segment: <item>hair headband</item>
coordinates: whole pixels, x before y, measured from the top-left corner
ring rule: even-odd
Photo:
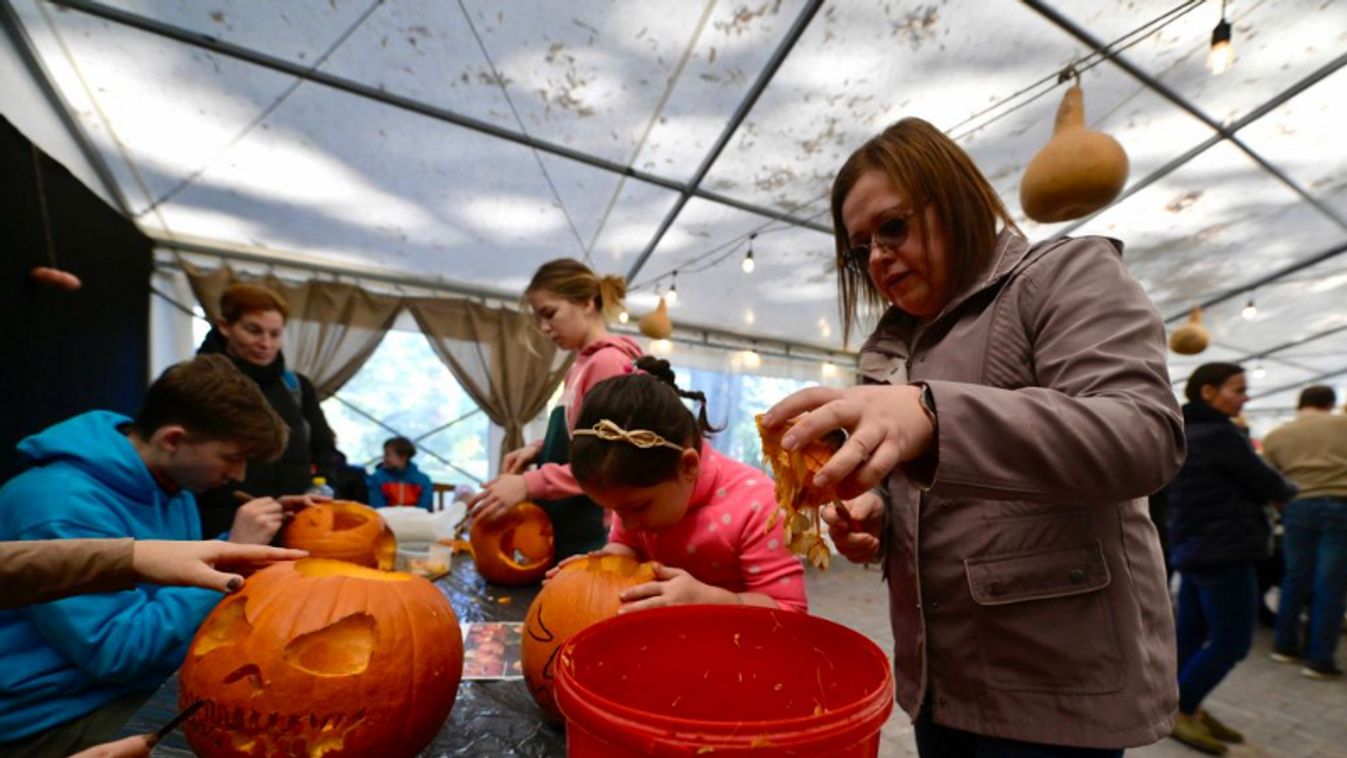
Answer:
[[[605,441],[624,441],[640,449],[647,449],[657,447],[665,447],[675,450],[682,451],[685,447],[669,441],[653,431],[640,429],[627,431],[608,419],[603,419],[590,429],[577,429],[573,432],[573,436],[593,436]]]

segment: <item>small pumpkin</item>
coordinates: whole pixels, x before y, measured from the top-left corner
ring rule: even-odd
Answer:
[[[655,580],[654,563],[641,563],[628,556],[604,555],[583,557],[568,562],[545,584],[528,609],[521,648],[521,656],[525,679],[531,693],[545,714],[556,720],[562,719],[554,698],[555,660],[560,648],[571,636],[594,623],[615,616],[622,605],[619,596],[622,590]]]
[[[1129,168],[1127,155],[1117,140],[1106,134],[1086,128],[1082,89],[1078,84],[1068,89],[1058,109],[1053,136],[1031,160],[1026,169],[1020,187],[1021,206],[1028,217],[1039,222],[1059,222],[1083,217],[1106,206],[1116,198],[1125,185]]]
[[[204,706],[182,725],[194,753],[207,758],[259,758],[266,755],[347,758],[373,755],[406,758],[416,755],[436,736],[453,706],[463,664],[463,650],[457,617],[445,596],[429,582],[409,574],[379,571],[340,561],[310,558],[273,565],[251,576],[237,593],[226,598],[207,616],[192,642],[180,673],[180,706],[203,700]]]
[[[376,511],[366,505],[349,501],[333,501],[307,507],[298,512],[282,532],[282,543],[287,547],[306,550],[313,557],[341,560],[372,568],[390,570],[395,566],[397,547],[396,537]]]
[[[479,573],[490,582],[501,585],[516,586],[534,583],[542,578],[554,560],[554,537],[552,523],[544,510],[535,504],[524,501],[495,521],[480,519],[474,520],[469,535],[475,562]]]
[[[657,309],[643,316],[638,322],[638,327],[642,334],[653,339],[668,339],[672,334],[672,322],[668,315],[668,306],[665,298],[661,295]]]
[[[1183,355],[1193,355],[1203,352],[1210,343],[1210,334],[1202,322],[1202,309],[1194,306],[1189,313],[1189,321],[1184,325],[1174,330],[1170,335],[1169,344],[1171,351]]]

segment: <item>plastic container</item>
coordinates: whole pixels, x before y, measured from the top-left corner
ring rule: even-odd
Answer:
[[[450,546],[433,543],[399,543],[396,556],[395,570],[405,572],[432,579],[448,574],[451,570],[453,550]]]
[[[606,757],[728,755],[870,758],[878,755],[880,730],[893,708],[894,682],[888,658],[872,641],[846,627],[806,614],[746,606],[675,606],[622,615],[595,624],[572,637],[560,650],[556,671],[556,698],[567,724],[568,757]]]

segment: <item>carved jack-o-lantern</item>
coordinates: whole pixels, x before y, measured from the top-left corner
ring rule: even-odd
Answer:
[[[536,701],[549,716],[560,719],[553,692],[555,658],[561,645],[574,634],[594,623],[616,615],[621,605],[619,595],[624,589],[655,580],[653,563],[640,563],[627,556],[605,555],[584,557],[567,563],[543,587],[528,610],[521,649],[521,655],[526,682]]]
[[[386,570],[392,569],[396,560],[397,544],[395,535],[374,509],[359,503],[347,501],[335,501],[303,508],[282,531],[282,542],[286,547],[307,550],[312,557],[328,558]]]
[[[306,559],[271,566],[251,576],[240,591],[222,601],[203,622],[192,643],[180,674],[180,703],[185,706],[201,699],[205,704],[183,727],[195,753],[212,758],[289,756],[336,758],[377,755],[389,758],[415,755],[432,740],[452,708],[463,666],[463,651],[457,619],[445,596],[430,583],[409,574],[377,571],[337,560]]]
[[[529,584],[540,580],[551,565],[554,555],[554,539],[551,521],[543,509],[533,503],[523,502],[495,521],[475,520],[470,531],[474,560],[481,575],[489,581],[497,584],[513,586]]]

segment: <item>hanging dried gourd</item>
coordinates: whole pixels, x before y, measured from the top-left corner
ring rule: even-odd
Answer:
[[[1128,158],[1121,145],[1112,136],[1086,128],[1082,88],[1077,84],[1068,89],[1058,109],[1053,136],[1029,163],[1020,186],[1021,207],[1029,218],[1044,223],[1065,221],[1083,217],[1106,206],[1116,198],[1125,185],[1128,173]]]
[[[665,298],[661,296],[657,309],[639,319],[638,325],[642,334],[653,339],[668,339],[672,334],[672,323],[668,315],[668,306]]]
[[[1206,349],[1210,341],[1210,333],[1202,323],[1202,308],[1195,307],[1190,310],[1188,323],[1174,330],[1170,337],[1169,342],[1170,349],[1174,352],[1183,355],[1194,355],[1200,353]]]

